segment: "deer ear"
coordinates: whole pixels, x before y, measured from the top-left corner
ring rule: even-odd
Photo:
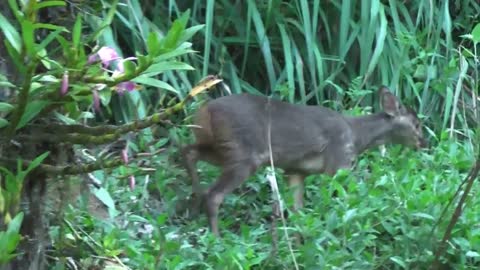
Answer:
[[[378,91],[379,93],[381,105],[382,105],[384,112],[391,116],[397,116],[405,112],[405,108],[391,92],[386,86],[381,86]]]

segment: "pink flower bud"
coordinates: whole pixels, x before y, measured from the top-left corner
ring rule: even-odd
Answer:
[[[126,148],[122,150],[121,153],[121,157],[125,164],[128,164],[129,159],[128,158],[128,149]]]
[[[135,178],[132,174],[129,178],[129,186],[132,191],[133,191],[133,190],[135,187]]]
[[[93,98],[93,106],[96,112],[100,111],[100,100],[98,91],[95,88],[92,92]]]
[[[61,85],[60,93],[62,96],[66,95],[66,94],[68,90],[69,84],[69,80],[68,71],[65,71],[62,78]]]

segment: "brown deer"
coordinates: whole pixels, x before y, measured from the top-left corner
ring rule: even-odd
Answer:
[[[381,86],[378,91],[383,111],[375,114],[356,117],[346,116],[325,107],[296,105],[261,96],[246,94],[226,96],[210,101],[199,109],[196,115],[194,132],[196,143],[184,147],[182,151],[185,166],[192,180],[193,193],[205,200],[210,230],[219,237],[218,218],[219,208],[225,196],[239,186],[260,167],[270,163],[269,141],[274,165],[283,169],[289,176],[289,185],[294,188],[294,211],[303,206],[303,183],[305,175],[321,173],[333,175],[341,168],[350,168],[357,156],[369,148],[388,143],[400,144],[418,149],[426,146],[420,122],[415,112],[400,103],[387,87]],[[222,168],[221,177],[202,194],[200,187],[196,164],[200,159]]]

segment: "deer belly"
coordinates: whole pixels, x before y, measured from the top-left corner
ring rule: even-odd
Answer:
[[[297,169],[305,172],[312,173],[320,173],[324,171],[325,165],[325,158],[322,156],[314,156],[316,157],[311,157],[306,159],[300,160],[296,165]]]

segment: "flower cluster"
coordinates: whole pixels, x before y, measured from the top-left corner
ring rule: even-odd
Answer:
[[[133,60],[137,58],[133,57],[129,57],[125,59],[119,56],[115,49],[111,48],[112,47],[103,46],[95,53],[89,56],[87,62],[88,65],[94,64],[100,61],[103,69],[112,74],[112,78],[117,78],[125,73],[124,68],[123,62],[127,60]],[[138,85],[131,81],[124,81],[126,82],[121,82],[114,87],[118,94],[122,94],[126,91],[130,92],[131,91],[139,89]],[[98,92],[107,86],[104,84],[97,84],[92,88],[93,104],[94,108],[98,111],[100,107],[100,101]],[[61,82],[60,93],[62,96],[67,94],[69,85],[68,71],[66,71],[63,76]],[[107,68],[112,68],[113,64],[115,64],[115,67],[112,71]]]

